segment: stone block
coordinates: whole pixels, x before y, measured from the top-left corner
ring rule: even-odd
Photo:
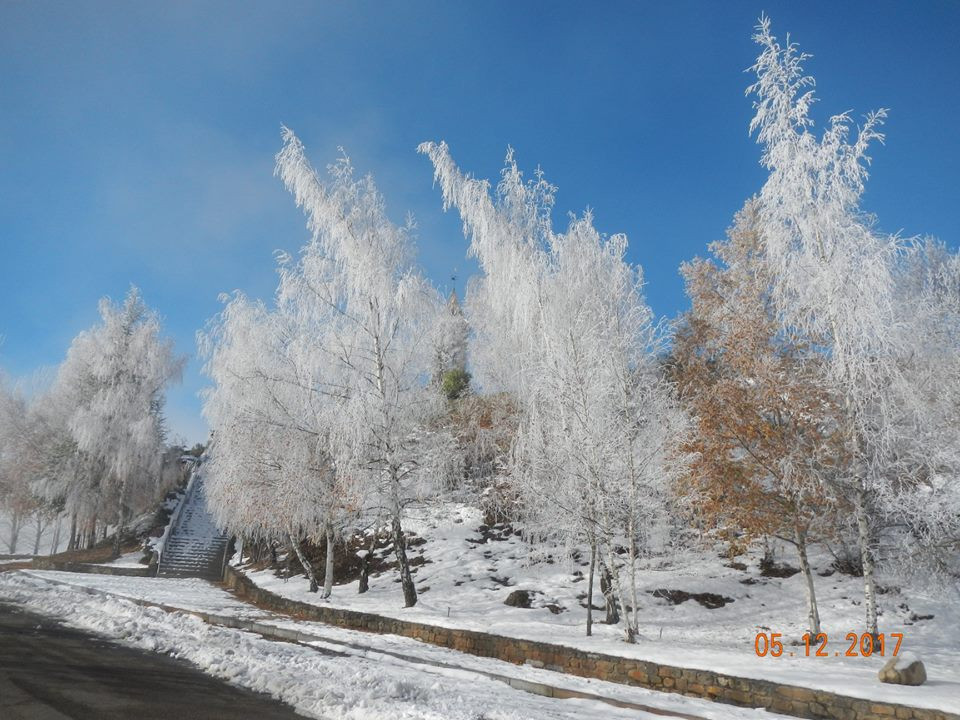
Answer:
[[[815,691],[805,688],[790,686],[777,687],[776,694],[790,699],[808,703],[815,701]]]
[[[895,709],[888,705],[874,704],[870,706],[870,712],[880,716],[887,716],[891,717],[895,715]]]

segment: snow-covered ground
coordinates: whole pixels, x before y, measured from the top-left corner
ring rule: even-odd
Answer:
[[[29,563],[29,558],[0,558],[0,568],[11,565]]]
[[[19,571],[18,576],[64,584],[75,590],[93,590],[125,598],[148,601],[157,604],[173,606],[186,611],[210,613],[248,619],[261,619],[275,615],[240,600],[225,590],[205,580],[193,578],[163,578],[110,575],[34,570]]]
[[[33,554],[35,547],[39,555],[47,555],[65,550],[69,541],[69,520],[61,517],[61,529],[56,548],[54,545],[56,520],[43,519],[39,527],[39,542],[37,542],[38,526],[34,518],[28,518],[19,530],[15,550],[10,547],[11,516],[5,508],[0,507],[0,553]]]
[[[414,569],[420,600],[414,608],[402,608],[402,594],[392,569],[370,579],[370,592],[359,596],[355,582],[335,587],[331,605],[415,621],[555,643],[595,651],[833,691],[853,696],[960,712],[960,597],[905,594],[891,588],[881,596],[881,631],[903,633],[902,650],[915,652],[924,661],[929,679],[922,688],[880,684],[876,674],[890,656],[845,657],[847,633],[863,631],[862,585],[858,579],[837,573],[816,577],[823,629],[829,635],[828,657],[805,657],[800,639],[805,630],[805,598],[801,574],[785,578],[761,577],[755,556],[737,557],[748,569],[738,570],[714,554],[690,552],[644,570],[641,581],[643,591],[660,589],[715,593],[734,601],[711,610],[690,599],[677,605],[641,592],[641,642],[633,647],[623,642],[620,628],[597,624],[592,639],[584,636],[587,557],[575,562],[558,551],[533,563],[527,544],[515,534],[496,534],[482,543],[480,511],[467,506],[449,506],[415,515],[405,526],[427,541],[407,551],[415,557],[422,554],[425,562]],[[247,573],[257,584],[283,596],[307,602],[325,602],[309,592],[305,579],[279,579],[271,570]],[[781,632],[786,649],[783,657],[757,657],[754,644],[757,632]],[[504,605],[508,593],[519,588],[537,592],[531,610]],[[827,558],[814,558],[819,572],[828,572]],[[594,596],[595,607],[604,604],[598,587]],[[557,615],[546,606],[551,605],[564,609]],[[932,614],[930,619],[910,620]]]
[[[403,638],[350,632],[315,623],[304,623],[276,616],[241,603],[220,588],[199,580],[138,578],[33,571],[0,575],[0,600],[17,603],[132,646],[185,658],[210,674],[251,689],[271,694],[309,717],[354,719],[401,718],[485,720],[625,718],[653,720],[672,710],[710,720],[742,720],[780,717],[763,711],[739,709],[690,698],[582,679],[465,655]],[[84,592],[81,587],[164,603],[176,600],[182,608],[255,618],[318,635],[311,647],[265,640],[251,633],[208,625],[194,616],[135,605],[125,598]],[[615,707],[597,700],[548,698],[521,692],[481,674],[504,671],[532,681],[564,683],[564,687],[660,708],[657,714]]]
[[[960,705],[960,601],[949,595],[934,597],[887,588],[881,599],[881,631],[903,633],[902,651],[914,652],[923,659],[930,680],[919,688],[880,684],[876,676],[886,657],[844,657],[846,633],[862,627],[860,580],[837,573],[816,577],[824,629],[830,636],[828,657],[804,657],[803,645],[790,645],[802,635],[805,604],[801,575],[783,578],[761,577],[754,554],[735,558],[746,570],[711,553],[688,553],[644,570],[642,590],[664,589],[714,593],[733,601],[711,610],[690,599],[678,605],[642,592],[642,640],[634,647],[622,642],[620,629],[597,623],[594,638],[584,638],[586,558],[574,561],[559,552],[532,560],[527,544],[514,533],[477,531],[482,519],[474,508],[450,505],[442,511],[424,512],[407,525],[427,542],[411,546],[415,572],[421,599],[415,608],[402,608],[402,597],[393,568],[371,578],[371,591],[358,596],[355,583],[336,586],[330,605],[412,620],[556,643],[596,651],[834,691],[842,694],[957,712]],[[335,643],[350,637],[350,632],[319,625],[301,623],[266,613],[201,580],[178,580],[28,571],[33,578],[45,578],[182,608],[278,624],[313,625],[311,632]],[[268,571],[252,571],[249,577],[278,594],[307,602],[324,603],[316,594],[309,593],[304,578],[285,580]],[[366,645],[377,644],[381,651],[443,659],[448,651],[404,638],[376,638],[360,633]],[[787,649],[783,658],[757,657],[753,647],[756,632],[781,632]],[[458,654],[457,665],[493,672],[484,663],[502,664],[514,674],[546,672]],[[503,600],[516,588],[534,592],[533,609],[506,607]],[[597,692],[591,681],[569,678],[581,691]],[[828,572],[829,559],[821,557],[814,562],[821,574]],[[632,693],[640,689],[614,686],[616,692]],[[593,603],[603,605],[598,589]]]
[[[146,566],[141,561],[144,556],[144,552],[141,548],[124,554],[119,557],[111,561],[102,563],[93,563],[97,565],[130,568],[142,568]]]

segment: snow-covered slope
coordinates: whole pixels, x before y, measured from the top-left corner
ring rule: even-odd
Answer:
[[[423,539],[410,548],[420,600],[414,608],[405,608],[393,568],[371,578],[369,592],[359,596],[356,582],[335,586],[331,605],[411,620],[563,644],[596,651],[785,682],[902,703],[958,710],[960,699],[960,601],[956,598],[885,586],[881,599],[881,632],[903,634],[902,649],[916,652],[924,661],[931,681],[920,689],[879,684],[876,673],[889,657],[846,657],[847,633],[863,630],[862,579],[831,571],[829,555],[813,557],[824,632],[829,636],[827,657],[806,657],[800,639],[805,631],[805,601],[802,576],[766,577],[759,570],[759,552],[750,552],[731,561],[711,549],[684,552],[646,564],[641,577],[641,639],[637,645],[626,645],[621,628],[595,623],[593,637],[585,638],[587,553],[574,560],[560,548],[540,545],[536,555],[522,538],[504,526],[484,527],[479,510],[463,504],[422,511],[405,526]],[[280,595],[314,603],[323,603],[301,578],[286,580],[268,570],[247,572],[254,581]],[[786,653],[781,657],[758,657],[753,643],[759,633],[781,633]],[[503,604],[514,590],[528,590],[532,601],[529,610]],[[655,593],[660,590],[710,594],[704,606],[694,599],[682,600],[682,593]],[[598,585],[592,598],[596,609],[604,605]],[[595,622],[603,620],[603,610],[595,610]]]

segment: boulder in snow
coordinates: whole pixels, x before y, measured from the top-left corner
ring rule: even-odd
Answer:
[[[913,652],[902,652],[896,657],[890,659],[879,672],[879,680],[884,683],[918,686],[924,683],[927,677],[923,663]]]
[[[503,603],[509,606],[521,608],[531,608],[531,595],[530,591],[524,590],[513,590],[508,596]]]

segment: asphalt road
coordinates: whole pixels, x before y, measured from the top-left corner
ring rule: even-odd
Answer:
[[[290,708],[263,695],[235,687],[206,675],[185,662],[162,655],[119,646],[93,635],[65,627],[52,620],[27,612],[16,606],[0,604],[0,718],[5,720],[276,720],[303,718]]]

